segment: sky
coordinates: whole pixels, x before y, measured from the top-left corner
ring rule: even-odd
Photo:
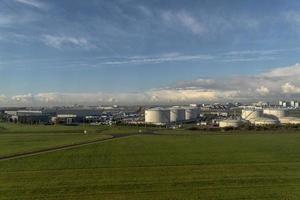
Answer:
[[[165,1],[161,0],[45,0],[0,0],[0,105],[55,105],[76,104],[168,104],[259,100],[274,101],[281,99],[300,98],[300,67],[299,63],[300,43],[300,2],[296,0],[184,0]]]

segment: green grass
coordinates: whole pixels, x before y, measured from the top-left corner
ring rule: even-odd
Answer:
[[[53,134],[0,134],[0,157],[5,156],[35,151],[41,150],[49,148],[57,147],[89,141],[99,140],[102,139],[111,138],[111,135],[95,134],[87,134],[87,135],[76,133],[72,134],[57,133]]]
[[[111,138],[111,134],[127,134],[131,133],[133,134],[138,133],[138,129],[129,127],[125,128],[119,127],[97,126],[90,126],[86,125],[76,126],[68,126],[56,125],[54,126],[36,125],[14,124],[4,123],[0,123],[0,127],[2,127],[0,134],[0,157],[5,156],[35,151],[67,145],[102,139]],[[83,134],[84,130],[87,130],[88,135]]]
[[[107,141],[102,143],[41,155],[0,162],[0,199],[102,199],[229,199],[300,199],[300,132],[286,133],[275,133],[270,131],[265,134],[242,133],[237,132],[229,134],[194,134],[182,135],[139,135]]]
[[[110,126],[102,125],[98,126],[88,125],[71,126],[59,125],[32,125],[24,124],[4,123],[0,123],[0,134],[3,133],[31,133],[31,134],[35,133],[39,134],[40,133],[83,133],[84,129],[91,133],[98,133],[103,132],[115,134],[120,134],[125,133],[123,134],[134,133],[138,133],[138,130],[149,130],[149,128],[140,127],[128,126]]]
[[[4,123],[0,123],[0,134],[1,132],[12,133],[48,133],[73,133],[78,132],[76,133],[81,133],[85,130],[91,131],[92,132],[96,132],[107,128],[107,126],[92,126],[88,125],[74,126],[54,125],[32,125],[24,124]]]

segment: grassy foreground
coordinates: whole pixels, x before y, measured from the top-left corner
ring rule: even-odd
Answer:
[[[111,138],[113,134],[135,134],[139,131],[137,128],[133,128],[98,126],[90,126],[86,125],[76,126],[68,126],[56,125],[54,126],[36,125],[14,124],[4,123],[0,123],[0,157],[35,151],[44,150],[44,149],[60,147],[65,145],[76,144],[85,142]],[[88,134],[84,134],[84,130],[86,130]]]
[[[180,135],[138,135],[127,138],[122,138],[88,146],[19,159],[0,162],[0,199],[148,199],[260,199],[300,199],[300,133],[271,134],[272,132],[258,134],[202,135],[198,134]]]

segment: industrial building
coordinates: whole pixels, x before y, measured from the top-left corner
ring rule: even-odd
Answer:
[[[20,123],[34,124],[49,123],[50,117],[50,115],[39,110],[17,110],[13,111],[5,111],[6,117],[9,122]]]
[[[300,107],[300,102],[297,100],[288,101],[280,100],[279,102],[279,106],[285,108],[289,108],[296,109]]]
[[[17,122],[28,123],[60,124],[75,125],[83,123],[97,125],[103,124],[105,125],[109,125],[117,123],[124,123],[133,122],[140,123],[144,121],[144,108],[140,106],[121,106],[123,107],[114,106],[109,109],[105,109],[108,107],[90,106],[82,106],[74,105],[76,106],[64,107],[66,106],[56,107],[27,107],[23,108],[17,107],[10,108],[10,107],[0,109],[1,113],[0,120],[10,122],[19,123]]]
[[[101,117],[102,113],[100,110],[94,109],[58,109],[60,110],[56,110],[56,115],[51,119],[53,123],[68,124],[68,125],[72,124],[81,123],[88,123],[97,122],[100,117]]]
[[[295,108],[299,108],[299,102],[295,100],[292,100],[291,103],[291,107]]]

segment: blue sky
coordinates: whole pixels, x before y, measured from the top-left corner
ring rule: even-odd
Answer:
[[[141,103],[146,99],[171,102],[176,100],[160,98],[169,92],[183,101],[189,101],[191,95],[195,98],[190,101],[203,100],[216,100],[226,92],[239,92],[243,90],[259,91],[261,87],[266,88],[267,83],[263,82],[262,85],[250,86],[233,91],[234,85],[229,91],[198,84],[199,80],[223,80],[227,85],[229,80],[256,77],[275,70],[286,69],[298,70],[300,47],[300,2],[296,0],[225,0],[174,0],[170,1],[154,0],[88,0],[0,0],[0,96],[3,102],[35,103],[37,97],[44,95],[47,102],[69,101],[65,96],[85,96],[96,94],[91,102],[111,101],[116,102],[136,100],[136,95],[141,95],[140,99]],[[259,93],[258,98],[269,98],[284,94],[289,97],[299,93],[285,93],[282,87],[288,83],[297,91],[298,81],[290,82],[285,80],[269,86],[264,94]],[[248,97],[246,95],[229,93],[229,97],[239,99]],[[212,92],[218,93],[218,98],[206,97]],[[185,94],[192,89],[193,94]]]

